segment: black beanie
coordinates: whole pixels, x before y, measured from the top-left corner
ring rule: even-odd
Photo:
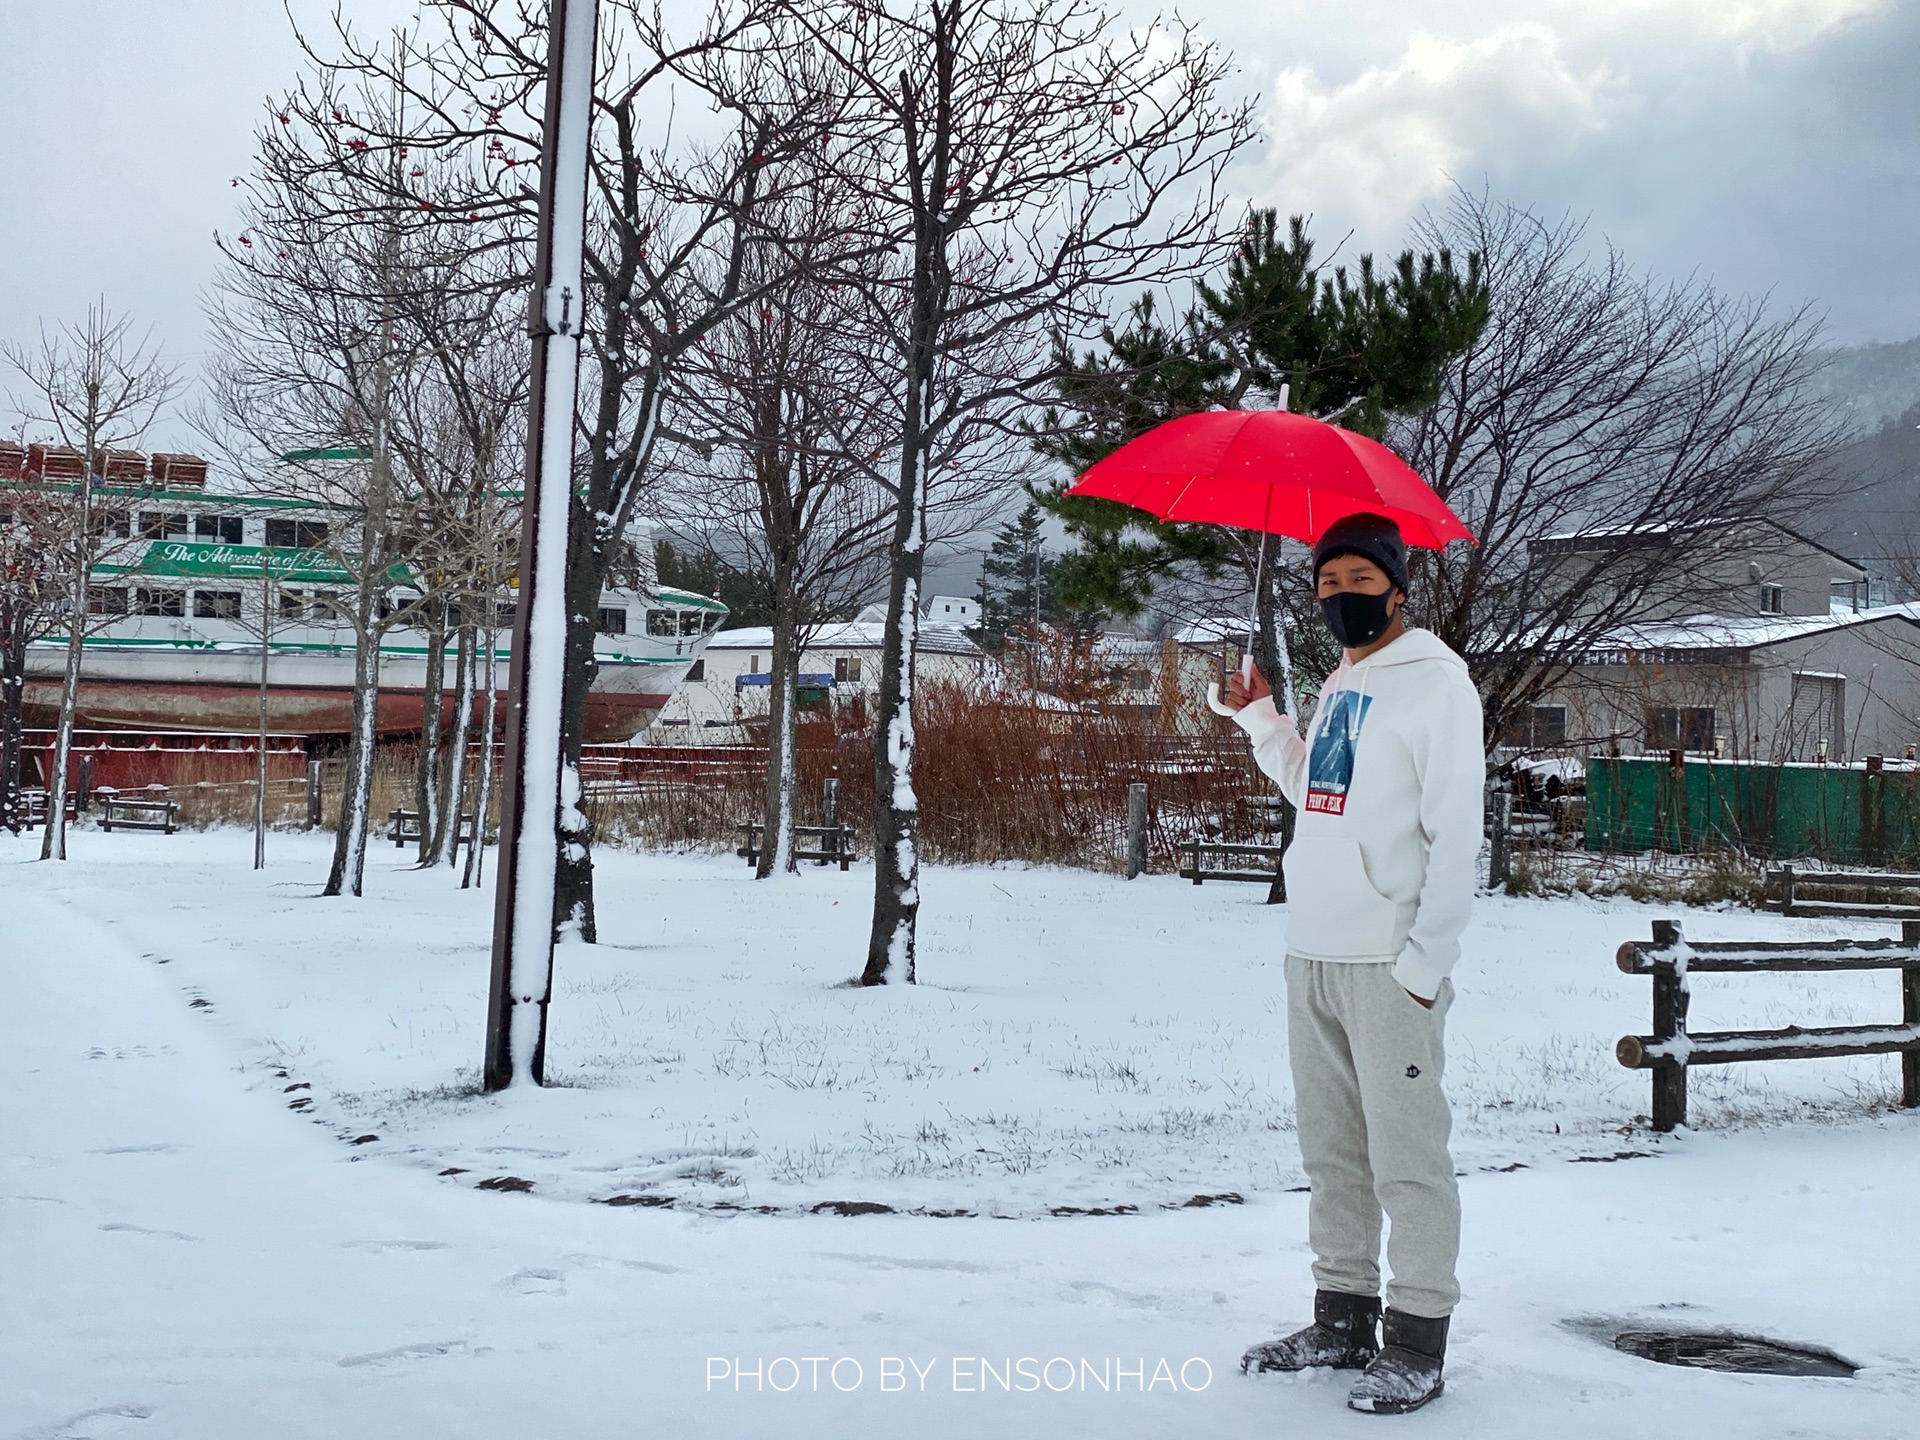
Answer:
[[[1391,519],[1373,513],[1359,513],[1343,517],[1331,524],[1313,545],[1311,552],[1313,577],[1317,589],[1319,571],[1325,562],[1338,556],[1356,555],[1375,563],[1403,593],[1409,592],[1407,547],[1398,527]]]

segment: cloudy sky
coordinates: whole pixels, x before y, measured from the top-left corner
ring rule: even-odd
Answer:
[[[1701,273],[1725,288],[1823,306],[1835,341],[1899,340],[1920,333],[1915,247],[1920,225],[1920,0],[1347,0],[1184,0],[1180,12],[1235,53],[1243,89],[1257,95],[1263,140],[1236,177],[1248,199],[1315,215],[1315,231],[1330,242],[1352,230],[1352,249],[1396,247],[1410,216],[1460,183],[1549,211],[1574,211],[1641,265],[1667,274]],[[199,303],[213,266],[212,231],[231,227],[232,178],[243,171],[264,97],[294,73],[299,57],[275,0],[0,0],[0,53],[9,59],[0,98],[0,338],[31,341],[39,323],[77,314],[96,296],[137,315],[190,371],[204,346]],[[347,12],[378,29],[411,12],[404,0],[341,0]],[[292,0],[297,13],[319,17],[320,0]]]

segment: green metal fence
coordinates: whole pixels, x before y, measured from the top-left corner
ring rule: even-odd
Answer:
[[[1910,762],[1865,762],[1848,765],[1774,764],[1689,758],[1676,767],[1669,759],[1592,757],[1587,761],[1585,839],[1588,850],[1692,852],[1734,846],[1760,857],[1815,857],[1837,862],[1920,864],[1920,767]]]

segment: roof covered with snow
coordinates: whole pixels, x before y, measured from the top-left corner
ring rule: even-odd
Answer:
[[[1668,622],[1644,623],[1621,627],[1595,639],[1588,650],[1669,651],[1749,649],[1809,638],[1865,625],[1900,623],[1920,627],[1920,602],[1810,616],[1766,615],[1739,616],[1701,615]]]
[[[808,643],[806,649],[880,650],[884,639],[884,622],[859,620],[851,622],[835,622],[821,626]],[[984,653],[960,628],[931,621],[921,621],[917,649],[922,653],[977,656]],[[708,643],[708,649],[725,650],[771,651],[772,627],[759,626],[719,630]]]

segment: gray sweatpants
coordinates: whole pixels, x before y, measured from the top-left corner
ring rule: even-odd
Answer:
[[[1285,961],[1289,1040],[1299,1143],[1310,1186],[1309,1231],[1317,1287],[1355,1295],[1378,1295],[1382,1213],[1390,1223],[1387,1251],[1391,1275],[1385,1303],[1408,1314],[1437,1319],[1450,1314],[1460,1298],[1455,1269],[1459,1249],[1460,1207],[1448,1142],[1452,1120],[1442,1091],[1445,1015],[1454,995],[1450,981],[1443,981],[1431,1010],[1423,1007],[1395,980],[1389,963],[1309,961],[1290,954]]]

